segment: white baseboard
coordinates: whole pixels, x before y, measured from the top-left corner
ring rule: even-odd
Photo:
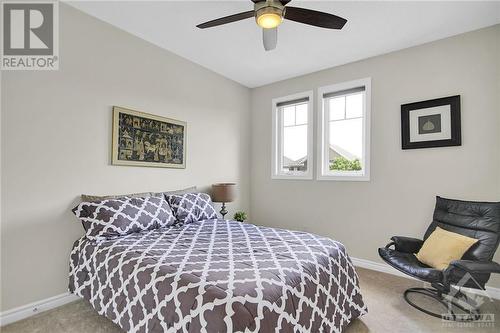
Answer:
[[[414,280],[418,280],[393,268],[387,264],[377,262],[363,259],[356,258],[350,257],[354,265],[359,267],[381,272],[408,278]],[[490,287],[486,286],[486,292],[489,297],[495,299],[500,299],[500,288]],[[477,293],[481,291],[479,291],[474,289],[466,288],[462,288],[462,289],[473,293]]]
[[[63,305],[79,299],[80,298],[68,292],[66,293],[55,296],[42,300],[28,304],[6,311],[0,313],[0,326],[4,326],[9,324],[32,316],[37,314]]]
[[[397,270],[389,265],[383,263],[379,263],[377,262],[364,259],[350,257],[354,265],[363,268],[385,273],[399,276],[411,279],[416,280],[416,279]]]

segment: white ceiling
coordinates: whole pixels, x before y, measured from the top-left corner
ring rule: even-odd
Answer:
[[[254,8],[250,0],[234,1],[89,1],[69,2],[74,7],[216,72],[249,87],[254,87],[397,50],[500,23],[500,2],[405,2],[294,1],[288,5],[329,12],[348,19],[346,26],[340,31],[317,28],[285,20],[279,28],[278,45],[275,51],[265,52],[262,45],[261,31],[252,19],[204,30],[194,28],[198,23]]]

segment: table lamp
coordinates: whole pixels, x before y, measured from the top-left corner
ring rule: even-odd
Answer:
[[[222,207],[220,213],[223,219],[228,212],[226,208],[226,203],[234,201],[236,194],[236,183],[218,183],[212,185],[212,202],[222,203]]]

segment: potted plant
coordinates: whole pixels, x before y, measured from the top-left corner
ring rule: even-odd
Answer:
[[[247,218],[247,214],[245,212],[241,211],[237,211],[234,215],[233,219],[240,222],[244,222]]]

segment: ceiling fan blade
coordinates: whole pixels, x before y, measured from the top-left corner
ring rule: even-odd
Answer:
[[[249,11],[239,13],[209,21],[201,24],[197,25],[198,28],[203,29],[221,25],[225,24],[242,20],[253,17],[255,15],[253,10]]]
[[[277,44],[277,28],[273,28],[271,29],[262,29],[263,31],[263,42],[264,48],[267,52],[268,51],[275,49]]]
[[[308,9],[287,6],[285,12],[285,18],[294,21],[301,23],[315,26],[324,28],[335,29],[342,29],[345,24],[346,24],[347,20],[335,15]]]

